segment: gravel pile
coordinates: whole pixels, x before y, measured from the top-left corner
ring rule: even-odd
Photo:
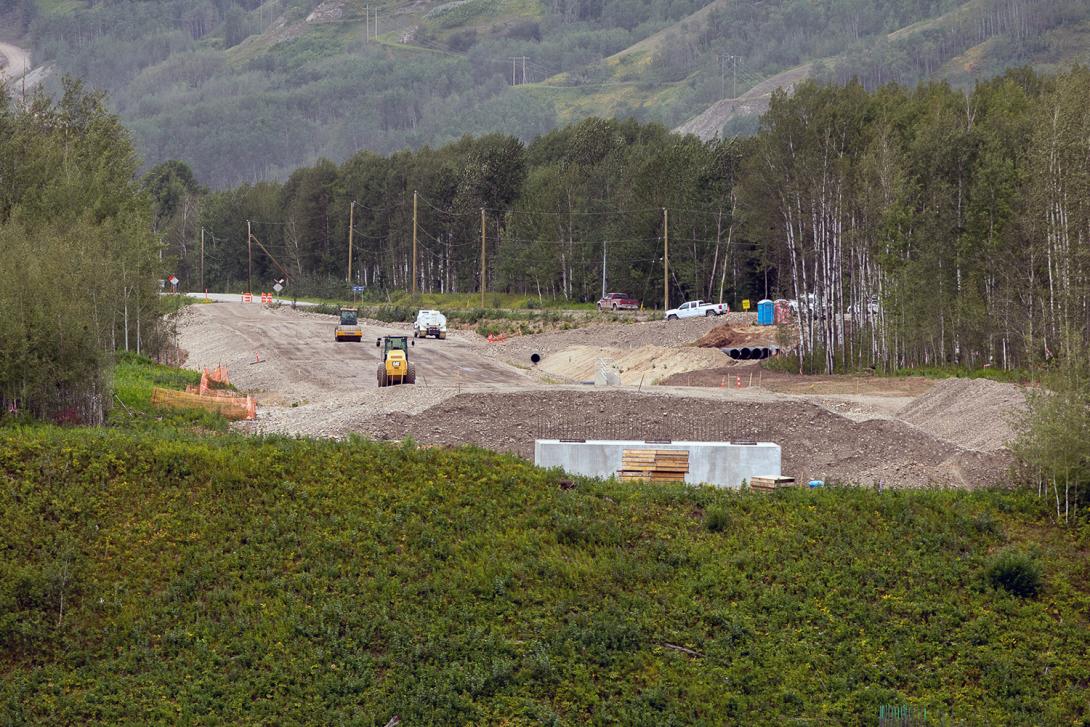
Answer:
[[[471,444],[532,458],[534,439],[563,427],[569,436],[627,438],[638,432],[642,437],[684,439],[701,430],[715,439],[774,441],[783,447],[783,472],[800,480],[818,478],[836,482],[869,485],[881,482],[890,487],[956,486],[971,487],[1002,483],[1013,459],[1007,451],[973,452],[896,420],[854,421],[806,401],[756,401],[680,397],[675,395],[555,389],[522,393],[485,392],[448,397],[439,405],[418,413],[393,412],[358,421],[354,431],[376,439],[410,437],[421,443],[435,445]]]
[[[981,379],[949,379],[940,382],[927,393],[913,401],[898,413],[898,418],[942,439],[955,443],[964,448],[988,452],[1003,449],[1014,437],[1017,418],[1025,411],[1026,406],[1024,389],[1016,385]]]

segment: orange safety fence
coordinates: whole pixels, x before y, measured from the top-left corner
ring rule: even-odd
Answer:
[[[239,398],[238,394],[230,390],[222,389],[204,389],[203,391],[199,385],[187,385],[185,390],[189,393],[207,397],[230,398]]]
[[[252,420],[256,418],[256,403],[251,396],[203,396],[197,393],[179,391],[154,387],[151,402],[154,406],[178,408],[202,409],[220,413],[228,419],[237,420]]]
[[[198,393],[202,395],[216,395],[212,393],[217,390],[221,390],[230,385],[227,368],[221,365],[213,369],[204,368],[198,389]]]

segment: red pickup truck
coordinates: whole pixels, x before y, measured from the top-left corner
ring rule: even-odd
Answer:
[[[599,311],[611,310],[615,311],[620,310],[635,310],[639,308],[639,301],[631,297],[624,293],[608,293],[596,303]]]

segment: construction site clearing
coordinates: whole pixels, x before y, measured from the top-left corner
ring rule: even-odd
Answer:
[[[446,340],[420,339],[412,350],[417,385],[377,388],[374,377],[382,352],[372,346],[338,346],[332,333],[336,318],[251,302],[187,306],[178,316],[178,341],[192,369],[229,367],[235,389],[257,400],[257,418],[232,425],[250,433],[339,438],[355,435],[376,440],[412,439],[422,446],[474,445],[533,459],[535,440],[560,432],[578,438],[774,442],[782,448],[782,475],[803,483],[816,479],[829,483],[890,487],[978,487],[1009,482],[1014,459],[1007,447],[1026,401],[1022,387],[984,380],[904,378],[865,376],[803,376],[771,370],[765,362],[734,361],[720,349],[733,345],[782,345],[792,331],[756,326],[752,313],[674,321],[588,323],[577,328],[515,337],[493,343],[471,330],[450,330]],[[360,319],[365,339],[412,334],[412,323],[394,324]]]

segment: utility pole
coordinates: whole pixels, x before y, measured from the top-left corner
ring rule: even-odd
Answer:
[[[354,225],[354,209],[356,202],[352,201],[350,204],[350,222],[348,252],[347,272],[346,283],[347,281],[350,285],[352,281],[352,255],[353,247]]]
[[[370,11],[369,6],[365,6],[365,41],[370,41]]]
[[[606,294],[607,276],[606,272],[607,262],[607,244],[605,240],[603,240],[602,247],[602,290],[601,297],[604,298]]]
[[[510,57],[512,64],[512,68],[511,85],[514,86],[525,84],[527,81],[527,73],[526,64],[529,58],[525,56],[520,56],[518,57]],[[521,60],[521,84],[518,75],[518,64]]]
[[[414,189],[413,198],[413,225],[412,248],[412,294],[414,298],[417,293],[417,219],[418,221],[417,211],[418,193]]]
[[[202,291],[206,291],[205,284],[205,266],[204,261],[205,239],[205,230],[203,226],[201,227],[200,250],[200,287]]]
[[[248,256],[248,283],[246,292],[252,293],[252,243],[251,222],[247,219],[247,234]]]
[[[734,55],[718,55],[721,78],[721,95],[725,97],[725,61],[729,59],[732,63],[732,93],[731,98],[737,98],[737,64],[738,56]]]
[[[663,238],[664,242],[664,312],[670,309],[669,302],[669,226],[668,209],[663,208],[664,230],[664,234]]]
[[[379,33],[379,13],[378,9],[375,9],[373,29],[373,36],[377,41]]]
[[[484,308],[486,281],[486,216],[485,209],[481,207],[481,268],[480,277],[481,307]]]

